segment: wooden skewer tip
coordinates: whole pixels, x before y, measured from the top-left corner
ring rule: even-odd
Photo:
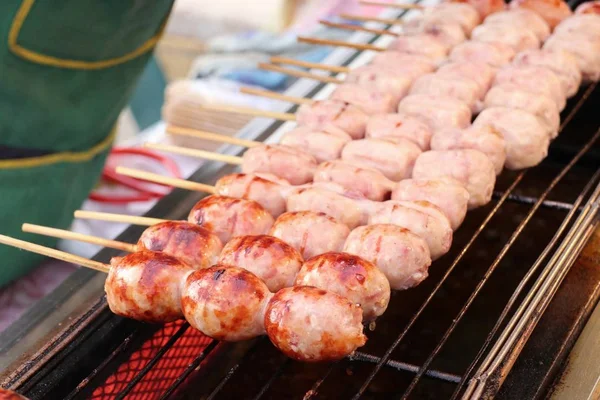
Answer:
[[[79,241],[83,242],[111,248],[128,252],[133,252],[137,251],[137,245],[103,238],[60,229],[25,223],[22,226],[22,230],[25,232],[38,234],[61,239]]]
[[[0,235],[0,243],[17,248],[71,263],[102,272],[107,273],[110,271],[110,266],[106,264],[68,253],[58,250],[14,238],[4,235]]]

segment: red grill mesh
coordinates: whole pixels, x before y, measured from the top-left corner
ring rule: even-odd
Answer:
[[[132,389],[127,395],[125,399],[138,400],[149,400],[158,398],[171,386],[192,360],[200,354],[212,340],[193,328],[189,328],[161,358],[154,366]],[[118,367],[117,371],[107,378],[103,385],[96,388],[90,398],[96,400],[103,400],[114,399],[159,351],[183,324],[183,320],[166,324],[158,331],[137,350],[122,364]]]

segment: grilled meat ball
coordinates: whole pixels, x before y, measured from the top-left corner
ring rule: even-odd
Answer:
[[[540,16],[549,24],[550,28],[554,28],[562,21],[569,18],[572,14],[572,12],[568,4],[561,0],[514,0],[509,3],[510,9],[528,9]]]
[[[421,200],[427,201],[439,207],[449,220],[453,230],[456,230],[461,224],[466,216],[469,193],[459,182],[454,179],[448,178],[439,178],[435,179],[408,179],[398,182],[392,192],[392,200],[417,201]]]
[[[115,257],[110,261],[111,266],[105,284],[105,290],[109,307],[115,314],[140,321],[154,323],[164,323],[182,318],[181,299],[182,287],[186,277],[194,271],[191,267],[176,258],[161,252],[141,251],[128,254],[123,257]]]
[[[317,165],[317,161],[312,155],[305,151],[297,148],[283,145],[265,145],[250,148],[245,152],[243,157],[242,172],[247,173],[270,173],[286,180],[293,185],[300,185],[306,183],[311,182]]]
[[[267,306],[264,321],[265,329],[272,343],[287,356],[296,360],[310,362],[339,360],[349,355],[366,342],[362,324],[362,311],[360,306],[339,295],[317,288],[306,286],[297,286],[290,288],[282,289],[273,296]]]
[[[351,164],[366,168],[371,168],[379,171],[389,179],[393,181],[397,181],[407,178],[411,176],[413,166],[415,161],[422,152],[418,145],[407,139],[401,138],[397,138],[393,140],[383,139],[366,139],[353,141],[347,144],[342,152],[342,159]]]
[[[417,118],[427,124],[434,133],[442,129],[446,129],[451,127],[460,128],[465,128],[470,125],[472,113],[469,107],[462,102],[454,98],[420,94],[414,94],[406,97],[400,102],[398,110],[400,112]]]
[[[418,179],[427,179],[448,177],[456,179],[465,186],[470,196],[468,204],[470,209],[478,207],[486,204],[490,201],[495,183],[495,171],[492,163],[487,156],[479,151],[471,149],[456,150],[432,151],[423,153],[418,159],[413,170],[413,178]]]
[[[263,281],[272,293],[285,287],[292,286],[295,278],[303,263],[303,258],[295,248],[274,236],[258,235],[256,236],[242,236],[234,238],[226,244],[218,260],[219,264],[242,268],[251,272]]]
[[[496,175],[501,173],[506,159],[506,155],[504,139],[502,135],[489,126],[481,127],[470,126],[469,128],[463,129],[449,129],[438,132],[432,139],[431,144],[431,150],[438,150],[474,149],[480,151],[486,155],[493,163]]]
[[[389,179],[378,170],[365,167],[357,166],[350,162],[341,160],[336,160],[323,163],[319,165],[315,173],[314,179],[315,183],[328,182],[334,182],[345,188],[355,190],[363,196],[368,199],[376,201],[383,201],[389,194],[394,182]]]
[[[545,41],[550,35],[551,29],[547,22],[538,14],[530,10],[522,8],[517,8],[492,14],[485,19],[485,24],[501,24],[513,27],[513,28],[522,30],[525,29],[531,30],[541,42]]]
[[[442,41],[431,36],[423,34],[418,34],[420,35],[400,36],[389,45],[388,50],[427,57],[432,62],[437,65],[444,61],[448,53],[449,49]]]
[[[577,59],[568,51],[559,49],[552,51],[544,49],[536,49],[519,53],[513,60],[514,66],[536,66],[548,68],[556,74],[561,83],[564,93],[569,97],[573,96],[579,89],[582,79],[582,75],[577,63]]]
[[[343,247],[344,243],[350,232],[348,226],[323,213],[319,213],[310,211],[301,211],[297,212],[289,212],[281,215],[274,223],[269,234],[279,238],[293,247],[298,250],[305,260],[317,255],[332,251],[341,251]]]
[[[539,39],[533,31],[529,29],[515,29],[514,27],[507,24],[482,24],[473,30],[471,38],[474,41],[493,43],[502,43],[511,47],[516,53],[530,49],[534,49],[539,48],[541,44]]]
[[[391,114],[382,114],[370,117],[366,127],[366,138],[379,139],[396,139],[398,138],[407,139],[418,145],[421,150],[425,151],[429,149],[431,139],[433,132],[429,126],[417,118],[401,113],[395,113]]]
[[[432,96],[453,98],[467,105],[473,113],[478,112],[481,106],[480,101],[480,87],[474,80],[456,77],[448,78],[436,73],[431,73],[423,76],[417,79],[413,84],[410,91],[410,95],[419,95],[419,94]]]
[[[200,269],[207,268],[214,265],[223,248],[223,244],[217,235],[206,229],[200,226],[183,221],[168,221],[156,224],[146,229],[139,238],[137,245],[137,249],[164,253],[174,257],[185,263],[194,269]]]
[[[339,129],[345,132],[354,139],[358,139],[364,137],[366,124],[369,116],[360,108],[354,105],[342,101],[329,99],[327,100],[316,101],[310,104],[304,104],[300,106],[296,115],[297,121],[299,126],[305,126],[312,129],[321,130]]]
[[[358,255],[362,258],[375,264],[386,276],[393,290],[404,290],[416,286],[427,278],[431,259],[427,243],[420,237],[406,229],[396,225],[388,224],[357,227],[351,232],[344,246],[344,252]]]
[[[334,133],[322,130],[315,130],[305,127],[297,127],[283,136],[280,142],[283,145],[300,149],[312,155],[316,160],[319,163],[340,158],[343,147],[352,140],[352,137],[344,132],[339,130]]]
[[[450,222],[443,212],[436,206],[426,201],[398,201],[393,200],[382,203],[378,209],[369,216],[369,225],[386,224],[392,224],[407,229],[425,240],[428,246],[431,259],[435,260],[447,253],[451,246],[453,233]]]
[[[505,142],[507,156],[505,166],[509,169],[521,169],[531,167],[540,163],[547,156],[550,137],[547,131],[542,123],[534,115],[522,110],[503,107],[492,107],[484,110],[477,118],[473,125],[477,127],[490,126],[503,135]]]
[[[188,222],[199,225],[215,233],[220,238],[223,243],[227,243],[232,237],[248,235],[255,235],[266,234],[273,224],[274,220],[272,216],[258,203],[250,200],[213,195],[205,198],[198,202],[192,209],[188,217]]]
[[[181,306],[186,319],[192,326],[211,338],[226,341],[241,341],[265,334],[264,323],[265,309],[272,296],[264,282],[250,272],[244,269],[221,265],[216,265],[210,268],[196,271],[188,276],[182,288]]]
[[[560,123],[560,116],[555,103],[550,97],[539,93],[533,93],[527,90],[524,90],[519,86],[515,84],[500,84],[493,87],[488,93],[484,102],[485,108],[502,107],[518,109],[529,112],[537,117],[543,125],[548,135],[552,138],[557,136]]]
[[[448,59],[453,62],[466,61],[484,63],[496,68],[501,67],[509,63],[516,54],[514,49],[506,43],[494,41],[495,42],[486,42],[470,40],[455,47],[451,52]]]
[[[443,65],[436,71],[436,75],[449,79],[466,79],[474,81],[478,85],[477,98],[482,100],[492,84],[496,70],[490,65],[484,62],[466,61],[455,61]]]
[[[363,311],[363,320],[368,321],[372,320],[385,313],[390,297],[390,285],[385,275],[372,263],[357,256],[346,253],[330,252],[311,258],[305,262],[295,280],[295,286],[312,286],[335,293],[349,300],[353,303],[360,305]]]

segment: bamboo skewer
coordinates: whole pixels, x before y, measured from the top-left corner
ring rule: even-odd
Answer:
[[[367,17],[359,15],[345,14],[340,14],[339,17],[344,19],[353,21],[370,22],[374,22],[389,25],[402,25],[405,21],[398,19],[391,19],[372,17]]]
[[[240,93],[249,94],[284,101],[296,104],[311,104],[315,102],[312,99],[286,95],[266,90],[252,88],[246,87],[240,88]],[[289,75],[292,71],[299,72],[296,70],[288,70],[284,68],[279,67],[282,72]],[[268,66],[268,68],[262,68],[265,69],[269,69],[274,70],[270,67],[278,67],[274,65],[261,63],[261,65]],[[310,76],[304,76],[313,79],[318,79],[322,76],[314,75],[310,74]]]
[[[368,51],[366,50],[381,52],[386,50],[385,48],[377,46],[371,44],[359,43],[354,43],[337,40],[322,39],[318,38],[304,37],[301,36],[297,38],[298,42],[311,44],[332,46],[353,48],[359,50]]]
[[[348,73],[351,68],[343,66],[330,65],[319,63],[315,63],[303,61],[291,58],[281,57],[275,56],[270,58],[270,62],[273,64],[282,64],[291,65],[313,69],[318,69],[338,73]]]
[[[359,3],[363,5],[372,6],[377,6],[400,9],[409,10],[415,9],[416,10],[422,10],[426,8],[422,5],[409,3],[389,3],[384,1],[368,0],[360,0]]]
[[[180,135],[187,136],[214,141],[218,141],[224,143],[236,145],[249,148],[254,147],[261,144],[261,143],[255,141],[238,138],[216,133],[193,129],[194,128],[187,128],[170,125],[166,127],[166,132],[173,135]]]
[[[243,161],[242,157],[227,155],[219,153],[196,149],[192,149],[183,147],[152,143],[145,143],[145,147],[156,150],[158,150],[194,157],[208,160],[224,162],[228,164],[237,165],[242,165]],[[211,186],[193,182],[196,188],[189,190],[196,190],[211,193],[213,193],[208,191],[215,189]],[[117,167],[117,173],[119,169],[126,170],[124,167]],[[203,188],[199,185],[204,185],[204,188]]]
[[[281,73],[292,76],[317,80],[325,83],[329,83],[338,84],[343,83],[343,80],[333,77],[323,75],[319,75],[315,74],[305,71],[295,69],[291,69],[283,67],[276,65],[264,63],[259,63],[258,66],[261,69]]]
[[[367,27],[349,24],[332,22],[325,20],[321,20],[319,23],[328,27],[353,31],[365,32],[377,35],[388,35],[397,37],[401,34],[387,30],[367,28]]]
[[[137,251],[137,245],[103,238],[60,229],[25,223],[22,227],[23,232],[33,233],[56,238],[62,239],[79,241],[94,244],[127,252],[133,252]]]
[[[233,106],[219,105],[204,105],[200,107],[206,110],[226,112],[228,113],[248,115],[258,117],[270,118],[279,120],[290,121],[296,121],[296,115],[291,113],[286,113],[269,111],[251,108]]]
[[[17,248],[25,250],[78,265],[105,273],[108,273],[110,269],[109,265],[58,250],[43,246],[17,239],[4,235],[0,235],[0,243]]]
[[[265,145],[265,143],[257,141],[245,140],[240,139],[240,141],[236,143],[233,143],[230,141],[231,137],[220,134],[214,133],[191,129],[186,129],[186,133],[197,138],[218,142],[225,143],[229,143],[248,148]],[[158,145],[151,143],[146,143],[145,146],[146,147],[159,150],[169,151],[169,149],[185,149],[179,146]]]
[[[167,177],[157,174],[130,168],[122,167],[117,167],[115,171],[119,174],[147,181],[166,185],[182,189],[213,194],[217,192],[214,186],[204,184],[176,178]],[[174,146],[165,146],[165,150],[169,151],[168,149],[172,147],[178,150],[190,150],[185,148],[181,148]]]
[[[151,226],[160,223],[168,221],[163,219],[128,215],[115,214],[100,212],[78,210],[74,212],[74,217],[78,219],[85,219],[96,220],[129,224],[144,226]]]

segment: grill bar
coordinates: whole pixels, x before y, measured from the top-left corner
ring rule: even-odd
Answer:
[[[211,400],[215,398],[218,394],[225,386],[227,382],[231,379],[245,360],[251,357],[257,350],[259,346],[258,347],[258,340],[247,352],[242,358],[242,359],[233,366],[223,378],[215,388],[210,394],[206,400]]]
[[[560,238],[568,226],[584,199],[592,188],[593,183],[597,182],[600,175],[600,171],[597,171],[586,186],[575,202],[573,208],[569,213],[546,248],[544,250],[536,262],[528,272],[512,295],[498,320],[475,358],[463,376],[451,399],[456,399],[475,367],[481,360],[486,351],[500,327],[508,315],[509,312],[516,302],[519,296],[526,286],[528,281],[532,278],[536,271],[541,265],[543,260],[548,256],[551,250],[558,242]],[[510,329],[510,324],[507,328]]]
[[[516,187],[524,177],[525,172],[521,172],[516,177],[504,194],[498,201],[496,205],[488,215],[462,250],[447,270],[446,272],[420,307],[410,320],[408,324],[389,347],[369,375],[353,399],[359,399],[382,367],[390,358],[392,353],[396,348],[422,313],[446,280],[488,224]]]
[[[128,384],[116,397],[115,400],[120,400],[124,398],[135,386],[158,362],[164,355],[191,326],[185,322],[169,339],[168,341],[157,353]]]
[[[291,362],[289,358],[286,358],[279,366],[275,372],[271,377],[265,384],[261,389],[259,393],[254,397],[254,400],[258,400],[264,396],[264,395],[267,391],[282,373],[287,365]]]
[[[321,376],[321,378],[316,381],[311,388],[305,395],[303,399],[304,400],[308,400],[313,398],[318,392],[318,390],[322,383],[328,378],[331,373],[342,361],[337,361],[339,362],[332,363],[325,373]]]
[[[171,395],[187,378],[204,360],[214,349],[219,343],[217,340],[212,340],[206,347],[188,366],[186,369],[169,388],[165,392],[160,398],[160,400],[168,399]]]
[[[459,312],[458,319],[455,319],[434,350],[413,380],[404,394],[403,398],[407,397],[412,391],[433,359],[438,353],[468,308],[491,274],[525,226],[524,222],[528,222],[546,198],[550,191],[591,146],[595,140],[595,135],[587,144],[558,175],[535,203],[527,216],[519,226],[485,275],[483,279],[469,298],[464,308]],[[450,274],[454,269],[486,225],[497,212],[502,204],[509,198],[515,188],[529,170],[519,173],[511,185],[499,200],[496,206],[485,219],[483,223],[452,264],[408,324],[384,354],[380,361],[369,375],[353,399],[357,400],[361,397],[380,370],[383,364],[387,362],[396,348],[419,317]],[[570,111],[560,126],[559,132],[563,131],[594,90],[597,85],[590,85],[576,104]]]
[[[458,375],[447,373],[435,370],[428,370],[425,374],[430,377],[454,383],[459,383],[462,379],[462,377]],[[419,367],[415,365],[393,360],[388,360],[385,365],[401,371],[406,371],[416,373],[419,371]],[[355,360],[373,363],[375,364],[380,362],[380,357],[374,356],[370,354],[360,352],[356,352],[351,358],[351,360]]]
[[[597,217],[597,211],[600,206],[598,199],[600,195],[600,186],[596,186],[593,195],[573,226],[554,254],[548,265],[511,320],[509,324],[488,356],[481,369],[489,367],[488,374],[497,369],[517,341],[524,344],[526,337],[523,333],[528,326],[533,327],[546,308],[570,267],[590,236],[594,228],[593,220]],[[479,383],[478,394],[485,386],[486,374],[482,379],[478,379]],[[600,129],[593,138],[597,139],[600,135]],[[513,351],[519,352],[522,345]],[[592,180],[590,184],[596,181]]]
[[[573,204],[565,202],[555,201],[549,200],[545,200],[541,203],[541,207],[558,210],[565,211],[569,211],[573,208]],[[539,198],[534,197],[515,194],[511,194],[507,200],[513,202],[521,204],[530,205],[536,204]],[[503,193],[496,191],[493,194],[493,198],[500,198]]]
[[[598,131],[552,181],[533,206],[527,215],[520,224],[494,261],[478,285],[448,329],[434,350],[427,359],[407,389],[402,397],[403,399],[407,398],[413,390],[425,371],[442,348],[478,294],[490,276],[513,245],[542,203],[547,197],[552,190],[577,162],[592,146],[596,141],[600,135],[600,131]]]
[[[99,366],[92,371],[92,373],[85,378],[65,399],[66,400],[72,399],[79,394],[82,390],[86,388],[92,379],[97,376],[99,372],[103,370],[109,363],[126,350],[129,346],[134,337],[138,334],[138,331],[136,330],[129,335],[111,354],[102,361]]]

